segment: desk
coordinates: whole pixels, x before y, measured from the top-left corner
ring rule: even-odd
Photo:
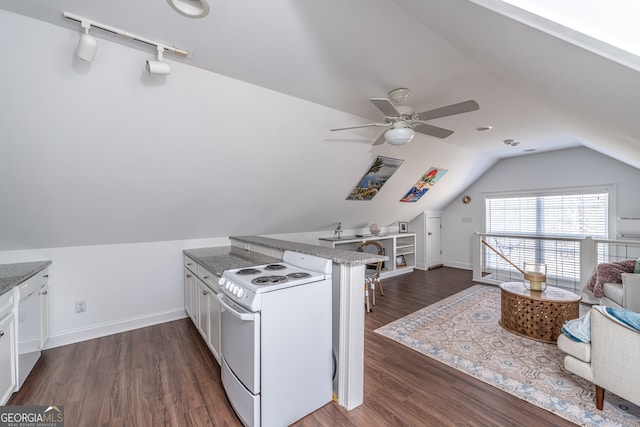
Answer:
[[[531,291],[525,288],[523,282],[507,282],[499,285],[501,292],[501,326],[510,331],[528,338],[549,343],[555,343],[565,322],[579,317],[579,304],[581,297],[570,292],[556,287],[548,286],[545,291]]]

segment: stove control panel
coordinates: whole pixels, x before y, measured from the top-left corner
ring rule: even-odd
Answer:
[[[241,298],[245,295],[245,291],[244,288],[243,288],[232,281],[223,277],[219,280],[219,283],[220,287],[228,291],[232,294],[239,298]]]

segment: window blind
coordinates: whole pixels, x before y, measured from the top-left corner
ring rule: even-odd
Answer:
[[[560,281],[575,281],[579,279],[580,271],[580,244],[575,241],[563,241],[562,238],[576,239],[590,236],[594,238],[606,239],[608,235],[608,221],[609,203],[608,190],[602,188],[589,190],[527,194],[485,195],[486,234],[502,234],[532,236],[529,238],[498,237],[494,236],[490,239],[495,247],[517,265],[522,265],[525,261],[547,263],[547,276]],[[486,259],[486,268],[499,270],[504,268],[499,260],[489,255]],[[544,239],[551,237],[555,239]]]
[[[485,200],[486,212],[486,233],[518,234],[559,237],[583,238],[589,236],[596,238],[606,239],[608,234],[608,190],[594,192],[555,194],[486,196]]]

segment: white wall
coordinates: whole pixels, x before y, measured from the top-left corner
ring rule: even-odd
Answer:
[[[52,260],[49,270],[49,290],[51,339],[46,347],[54,347],[185,317],[183,287],[183,249],[200,247],[227,246],[229,242],[227,238],[127,244],[69,247],[0,252],[0,264],[31,261]],[[75,301],[86,300],[87,312],[75,314]]]
[[[601,185],[616,185],[614,218],[609,219],[618,227],[617,231],[624,231],[619,228],[630,225],[615,220],[619,217],[640,217],[640,197],[638,197],[638,185],[640,181],[640,170],[586,148],[571,149],[525,156],[502,160],[459,196],[443,210],[442,225],[442,242],[443,258],[445,265],[461,268],[471,269],[472,257],[471,239],[474,232],[484,232],[483,220],[484,214],[483,194],[487,193]],[[462,195],[468,195],[473,199],[467,206],[461,202]],[[615,229],[611,238],[615,238]]]

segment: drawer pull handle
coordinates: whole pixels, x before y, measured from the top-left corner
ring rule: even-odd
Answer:
[[[0,331],[0,338],[2,338],[5,334],[5,332],[4,331]]]
[[[202,295],[206,295],[209,293],[207,291],[203,290],[202,293]]]
[[[42,278],[47,278],[50,276],[47,274],[42,276],[44,277]]]
[[[42,292],[42,295],[47,295],[48,294],[48,290],[47,292],[46,290]]]
[[[193,276],[191,274],[187,274],[186,276],[187,278],[191,278]]]
[[[204,279],[208,279],[211,277],[209,276],[204,276]]]

